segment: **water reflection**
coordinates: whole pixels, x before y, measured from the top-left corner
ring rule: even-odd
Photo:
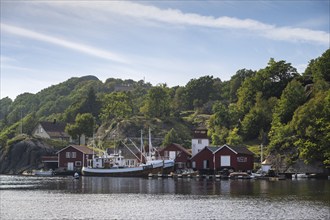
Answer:
[[[236,197],[245,196],[272,197],[278,197],[290,195],[305,199],[313,199],[325,201],[329,203],[330,189],[330,181],[326,180],[301,180],[297,181],[293,180],[277,181],[272,182],[264,180],[222,180],[194,179],[150,178],[125,178],[103,177],[87,177],[83,176],[77,180],[70,177],[37,177],[15,176],[0,176],[0,189],[15,189],[52,190],[63,191],[67,193],[100,194],[171,194],[194,195],[212,195]]]
[[[14,176],[0,176],[0,219],[131,219],[293,219],[330,219],[329,209],[330,205],[330,181],[326,180],[315,181],[311,180],[294,181],[290,180],[271,182],[263,180],[218,180],[196,179],[156,179],[134,178],[88,177],[82,177],[78,180],[68,177],[36,177]]]

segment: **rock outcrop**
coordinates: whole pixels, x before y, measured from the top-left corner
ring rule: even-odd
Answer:
[[[55,154],[56,150],[52,147],[36,139],[26,139],[13,144],[7,148],[1,147],[0,150],[0,174],[19,174],[26,170],[39,169],[43,167],[41,159],[42,156],[51,155]]]

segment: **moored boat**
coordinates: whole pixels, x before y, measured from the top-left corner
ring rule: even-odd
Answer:
[[[108,155],[105,151],[102,157],[95,157],[91,160],[88,161],[87,166],[84,166],[81,171],[82,175],[89,176],[107,176],[130,177],[148,177],[149,174],[168,174],[172,172],[174,168],[174,160],[155,159],[155,155],[153,154],[151,140],[150,129],[149,132],[149,153],[143,153],[142,151],[143,145],[141,140],[141,150],[140,149],[141,158],[139,158],[140,163],[134,166],[127,165],[125,158],[121,155],[121,151]],[[141,139],[142,141],[142,131],[141,133]]]
[[[251,179],[251,177],[248,173],[244,172],[233,172],[229,174],[229,178],[232,179]]]
[[[44,170],[42,169],[40,170],[34,170],[32,171],[32,175],[39,176],[52,176],[54,175],[54,171],[52,169],[48,170]]]
[[[95,166],[83,167],[81,171],[82,175],[89,176],[97,176],[130,177],[147,177],[150,173],[152,174],[156,174],[160,173],[164,174],[168,174],[173,171],[174,165],[174,161],[172,160],[153,160],[145,164],[141,164],[138,166],[133,167],[116,165],[111,167],[107,168],[104,166]]]

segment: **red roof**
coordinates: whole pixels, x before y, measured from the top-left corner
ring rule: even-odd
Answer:
[[[95,154],[92,149],[89,148],[85,146],[77,145],[69,145],[69,146],[62,149],[55,154],[57,154],[66,149],[70,147],[72,147],[81,152],[85,154]]]

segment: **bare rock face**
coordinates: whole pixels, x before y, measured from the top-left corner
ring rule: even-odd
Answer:
[[[41,161],[41,156],[52,155],[56,152],[52,147],[45,144],[38,140],[31,139],[27,139],[22,141],[15,143],[7,149],[3,148],[4,147],[0,148],[0,174],[19,174],[26,170],[33,169],[37,169],[42,168],[43,165]]]
[[[311,163],[307,164],[301,159],[297,158],[294,162],[288,163],[285,155],[274,154],[270,154],[266,159],[265,162],[267,162],[267,164],[271,164],[273,169],[281,173],[311,173],[320,174],[328,172],[320,161],[315,161]],[[289,155],[291,154],[286,154]]]

